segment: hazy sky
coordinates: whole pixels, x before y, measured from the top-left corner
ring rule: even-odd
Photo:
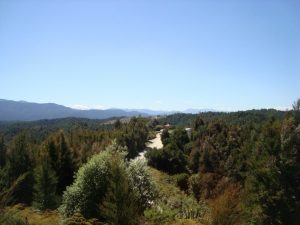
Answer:
[[[208,108],[223,110],[231,110],[274,107],[284,109],[290,106],[295,99],[300,97],[300,1],[253,0],[249,1],[183,0],[114,1],[69,0],[29,1],[0,0],[0,98],[15,100],[23,100],[35,102],[53,102],[69,106],[82,105],[94,108],[108,107],[165,109]]]

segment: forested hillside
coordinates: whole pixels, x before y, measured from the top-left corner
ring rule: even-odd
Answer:
[[[30,225],[52,225],[56,224],[75,225],[87,225],[102,224],[125,225],[143,224],[154,225],[166,224],[180,225],[234,225],[255,224],[259,225],[276,224],[296,225],[300,223],[300,104],[294,104],[294,110],[286,112],[271,110],[255,110],[231,113],[201,113],[197,115],[178,114],[157,118],[132,118],[127,121],[112,118],[113,123],[105,120],[85,120],[78,119],[48,120],[25,123],[0,123],[0,224],[7,225],[25,224]],[[146,148],[146,144],[161,129],[162,149],[147,149],[146,160],[137,156]],[[186,132],[187,127],[192,128],[191,133]]]
[[[241,125],[248,122],[256,122],[258,123],[266,120],[271,118],[282,119],[284,116],[285,112],[272,109],[264,109],[260,110],[253,110],[234,112],[228,113],[230,112],[204,112],[197,115],[193,114],[188,114],[180,113],[164,116],[159,119],[160,123],[166,124],[170,124],[178,126],[191,126],[196,118],[200,116],[202,120],[206,122],[210,122],[218,120],[226,122],[232,124],[237,124]]]

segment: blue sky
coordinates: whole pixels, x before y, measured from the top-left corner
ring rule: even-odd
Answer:
[[[29,1],[0,0],[0,98],[15,100],[23,100],[35,102],[53,102],[69,106],[81,105],[93,108],[111,107],[124,108],[143,108],[173,110],[180,110],[188,108],[208,108],[220,110],[242,110],[256,108],[288,108],[300,95],[300,1],[278,1],[274,0],[234,1],[167,0],[129,1],[99,0]]]

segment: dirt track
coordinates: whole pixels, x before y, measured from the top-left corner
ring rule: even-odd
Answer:
[[[149,148],[155,148],[159,149],[163,148],[163,145],[161,139],[161,135],[162,131],[161,131],[157,133],[155,138],[150,140],[146,143],[146,147]],[[144,153],[145,155],[146,151],[145,149],[142,153],[141,151],[137,157],[138,158],[145,159]]]

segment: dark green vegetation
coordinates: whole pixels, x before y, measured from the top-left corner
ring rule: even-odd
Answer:
[[[187,115],[177,114],[157,119],[146,118],[134,118],[125,122],[116,121],[112,124],[105,121],[78,119],[47,120],[27,123],[0,123],[0,224],[42,224],[49,225],[60,224],[76,225],[101,224],[130,225],[139,224],[158,225],[162,224],[243,225],[278,225],[282,224],[297,225],[300,220],[300,118],[299,105],[295,103],[293,111],[283,112],[272,110],[259,110],[231,113],[202,113],[198,115]],[[149,168],[142,159],[134,159],[145,147],[147,140],[155,136],[155,131],[164,128],[162,135],[163,149],[150,149],[146,154]],[[193,129],[190,136],[184,128],[188,126]],[[163,127],[167,123],[171,123],[171,127]]]
[[[263,109],[261,110],[253,110],[234,112],[230,113],[224,112],[207,112],[201,113],[197,115],[193,114],[187,114],[181,113],[165,116],[159,119],[159,122],[163,124],[168,124],[185,127],[187,126],[191,127],[198,116],[205,122],[211,122],[219,120],[227,123],[228,124],[234,124],[243,125],[243,124],[251,121],[253,123],[260,123],[267,120],[271,118],[281,119],[285,116],[285,112],[272,109]]]
[[[167,135],[167,129],[163,134],[163,141],[165,145],[162,150],[153,149],[146,153],[150,165],[169,174],[176,174],[177,184],[182,190],[191,194],[198,200],[210,203],[212,224],[300,224],[300,116],[299,107],[294,106],[294,111],[285,113],[272,110],[251,111],[232,113],[211,113],[201,114],[197,116],[176,114],[160,119],[164,123],[171,123],[177,121],[178,125],[191,124],[193,131],[189,141],[181,128],[171,129]]]

